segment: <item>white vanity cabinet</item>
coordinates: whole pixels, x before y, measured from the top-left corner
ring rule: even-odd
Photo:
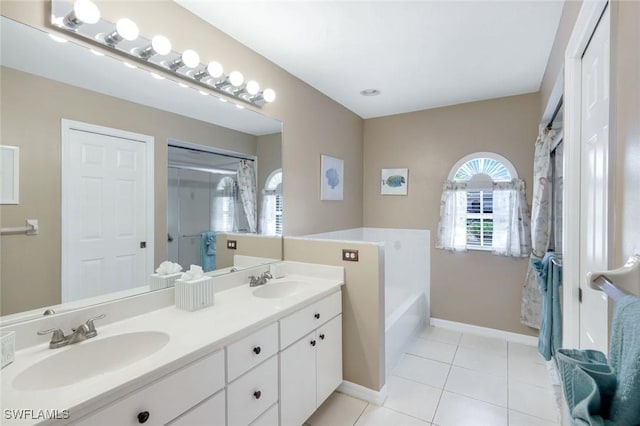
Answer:
[[[224,400],[225,372],[224,357],[224,351],[219,350],[159,379],[152,383],[77,421],[72,425],[101,426],[133,426],[142,424],[149,425],[164,425],[191,409],[214,394],[221,392],[216,401]],[[219,424],[225,424],[225,411],[214,414],[212,423]]]
[[[337,292],[285,318],[280,321],[280,425],[285,426],[300,426],[342,382],[342,335],[341,292]]]

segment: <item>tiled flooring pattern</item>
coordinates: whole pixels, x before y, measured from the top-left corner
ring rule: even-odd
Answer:
[[[505,340],[457,332],[442,328],[428,327],[416,339],[387,380],[388,397],[382,407],[336,392],[321,406],[306,423],[311,426],[549,426],[559,425],[558,411],[547,368],[535,347],[509,342]]]

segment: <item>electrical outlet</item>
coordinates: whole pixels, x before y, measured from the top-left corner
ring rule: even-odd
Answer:
[[[235,240],[227,240],[227,249],[237,250],[237,241]]]
[[[345,261],[352,261],[357,262],[358,260],[358,250],[350,249],[343,249],[342,252],[342,260]]]

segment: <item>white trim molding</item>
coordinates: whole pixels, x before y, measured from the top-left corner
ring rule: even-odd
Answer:
[[[465,333],[471,333],[487,337],[506,339],[511,342],[532,346],[538,346],[538,339],[537,337],[490,328],[452,321],[435,318],[430,318],[430,325]]]
[[[580,194],[581,186],[581,149],[580,145],[581,125],[581,64],[583,54],[603,12],[608,4],[607,0],[584,1],[565,52],[564,125],[564,139],[565,143],[564,160],[564,181],[563,190],[564,210],[568,212],[579,212],[581,204]],[[563,347],[579,347],[580,320],[579,312],[580,254],[580,221],[575,219],[575,215],[566,214],[563,218],[563,240],[564,244],[563,263]]]
[[[387,396],[387,388],[386,383],[379,392],[355,383],[347,381],[343,381],[336,391],[368,402],[380,406],[383,404]]]

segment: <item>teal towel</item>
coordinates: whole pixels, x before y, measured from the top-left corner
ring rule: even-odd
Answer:
[[[584,403],[581,403],[582,399],[588,397],[587,406],[592,407],[595,399],[589,388],[593,385],[598,389],[598,404],[597,409],[590,411],[606,418],[612,398],[616,388],[617,380],[614,368],[607,363],[606,356],[601,352],[593,350],[583,350],[559,349],[555,354],[566,400],[572,413],[576,406],[581,405],[582,409],[578,410],[584,418],[585,408]],[[590,380],[583,379],[582,372],[590,377]],[[585,386],[589,389],[584,389],[579,386]],[[581,373],[575,373],[579,369]]]
[[[574,392],[572,401],[568,401],[573,407],[571,411],[572,419],[572,425],[589,426],[604,426],[604,419],[599,415],[601,406],[601,395],[598,387],[595,381],[592,377],[579,367],[574,367],[572,371],[571,384]]]
[[[617,375],[618,385],[613,397],[610,410],[609,419],[614,425],[640,425],[640,298],[632,296],[626,296],[616,302],[612,324],[612,334],[609,354],[610,362]]]
[[[216,233],[212,231],[208,231],[201,234],[201,264],[204,272],[208,272],[216,269]]]
[[[538,347],[539,353],[548,361],[562,345],[562,323],[560,293],[560,287],[562,283],[562,269],[551,261],[557,258],[554,252],[548,252],[542,259],[532,256],[529,263],[536,272],[536,278],[542,297],[542,308]]]

